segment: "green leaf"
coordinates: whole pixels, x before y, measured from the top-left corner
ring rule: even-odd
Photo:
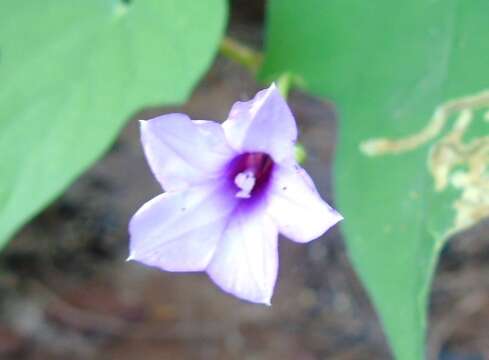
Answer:
[[[449,235],[473,225],[482,217],[489,215],[489,176],[487,168],[489,151],[488,124],[482,121],[482,114],[489,106],[489,61],[489,23],[487,19],[489,3],[485,1],[460,0],[440,1],[416,0],[411,1],[317,0],[274,0],[269,4],[266,54],[261,76],[268,80],[286,71],[301,77],[303,86],[315,94],[329,97],[336,101],[340,117],[339,142],[335,165],[336,200],[345,220],[342,224],[351,258],[377,309],[397,359],[420,359],[424,357],[427,302],[432,275],[441,247]],[[406,139],[402,141],[367,141],[373,138]],[[456,122],[462,130],[451,130]]]
[[[224,0],[199,1],[189,0],[162,0],[130,1],[104,0],[60,1],[56,0],[26,1],[3,0],[0,13],[0,248],[16,230],[57,196],[107,149],[128,117],[143,106],[180,103],[186,100],[193,87],[210,64],[216,51],[225,23],[227,7]]]

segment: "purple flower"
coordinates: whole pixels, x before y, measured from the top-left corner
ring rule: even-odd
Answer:
[[[252,302],[270,304],[278,269],[278,232],[297,242],[304,243],[316,239],[343,217],[321,199],[311,179],[294,159],[294,146],[297,136],[296,124],[292,113],[276,87],[272,86],[258,93],[252,101],[235,103],[226,121],[222,125],[213,121],[192,120],[184,114],[168,114],[141,123],[142,141],[146,157],[155,176],[166,192],[145,203],[132,218],[129,226],[130,236],[130,259],[168,271],[205,271],[218,286],[225,291]]]

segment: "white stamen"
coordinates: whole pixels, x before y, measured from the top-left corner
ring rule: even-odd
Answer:
[[[237,192],[235,196],[239,198],[250,198],[251,191],[252,191],[256,181],[254,174],[250,171],[240,172],[235,178],[234,181],[236,185],[240,190],[241,191]]]

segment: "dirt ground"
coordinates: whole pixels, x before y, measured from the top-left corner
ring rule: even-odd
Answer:
[[[128,240],[127,221],[138,207],[161,191],[148,169],[140,146],[137,119],[177,110],[185,112],[194,118],[224,120],[233,101],[250,98],[259,87],[244,70],[220,57],[184,108],[148,109],[134,116],[110,151],[60,198],[20,232],[0,256],[0,359],[274,359],[289,360],[330,359],[392,359],[375,313],[348,261],[339,226],[311,244],[300,245],[284,239],[280,240],[280,273],[272,307],[244,303],[221,292],[202,274],[184,274],[166,273],[126,261]],[[489,360],[489,222],[455,238],[443,252],[433,289],[428,352],[431,359],[456,360]],[[301,130],[300,140],[310,153],[305,166],[328,201],[334,203],[330,172],[336,137],[336,120],[332,105],[293,91],[290,100]],[[261,36],[261,17],[256,15],[258,7],[236,19],[234,12],[231,31],[256,44]]]

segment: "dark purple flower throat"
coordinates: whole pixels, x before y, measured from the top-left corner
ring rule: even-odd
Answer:
[[[230,179],[235,187],[236,189],[236,197],[245,199],[254,198],[265,190],[269,182],[274,165],[272,158],[268,154],[260,152],[254,152],[252,153],[244,153],[239,155],[232,160],[230,164]]]

